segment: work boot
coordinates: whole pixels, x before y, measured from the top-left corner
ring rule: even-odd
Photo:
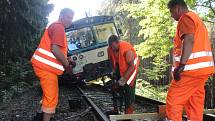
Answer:
[[[108,110],[110,111],[106,111],[105,114],[108,115],[119,115],[118,111],[114,110]]]
[[[43,121],[43,113],[37,113],[36,116],[34,116],[32,121]]]
[[[41,112],[42,113],[37,113],[36,116],[34,116],[32,121],[43,121],[43,113]],[[55,121],[53,117],[51,117],[50,121]]]

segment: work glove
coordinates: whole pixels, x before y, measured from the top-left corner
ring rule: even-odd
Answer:
[[[118,82],[117,84],[117,80],[112,80],[114,81],[111,86],[112,90],[117,90],[119,87],[120,86]]]
[[[69,56],[67,59],[69,63],[69,64],[73,66],[74,69],[76,65],[76,64],[75,60],[74,62]]]
[[[73,72],[73,67],[70,63],[66,68],[65,66],[65,73],[70,74],[74,73]]]
[[[118,82],[120,86],[124,86],[126,83],[126,79],[125,81],[124,77],[121,77],[119,81]]]
[[[180,77],[181,71],[182,73],[185,67],[185,64],[181,64],[180,62],[179,66],[177,66],[174,70],[173,74],[174,78],[175,81],[179,81],[181,78]]]

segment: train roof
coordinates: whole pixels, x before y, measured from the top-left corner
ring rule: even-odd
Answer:
[[[65,30],[68,31],[79,29],[86,27],[88,27],[99,24],[105,23],[114,22],[114,20],[113,16],[94,16],[92,17],[88,17],[80,19],[76,21],[74,21],[72,25]]]

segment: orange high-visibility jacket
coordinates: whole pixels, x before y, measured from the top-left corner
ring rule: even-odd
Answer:
[[[186,63],[184,70],[181,74],[184,75],[196,76],[203,75],[207,75],[211,74],[215,72],[213,56],[211,46],[210,40],[209,42],[208,32],[203,22],[195,13],[191,12],[188,12],[184,14],[180,19],[184,16],[188,17],[194,22],[195,26],[194,40],[194,44],[192,52],[187,62]],[[183,44],[181,39],[180,36],[179,30],[179,26],[177,26],[177,29],[174,41],[174,49],[173,51],[174,59],[173,71],[175,66],[176,67],[179,63],[181,58]]]
[[[126,80],[126,83],[132,87],[136,83],[134,83],[138,72],[139,60],[135,50],[131,44],[127,42],[123,41],[120,41],[119,44],[119,61],[118,59],[119,65],[120,75],[123,76],[124,76],[124,74],[128,68],[128,65],[126,61],[125,54],[127,51],[131,50],[133,52],[134,56],[134,67],[135,67],[131,74],[130,74]],[[111,60],[113,70],[114,69],[116,69],[116,60],[114,55],[114,51],[109,47],[108,48],[109,59]]]
[[[55,74],[59,75],[63,74],[64,68],[61,62],[58,61],[51,51],[51,40],[49,36],[48,29],[46,29],[42,37],[39,45],[32,57],[31,60],[33,66],[41,69],[46,70]],[[67,41],[66,36],[65,34],[64,40],[65,46],[60,48],[60,51],[65,55],[63,56],[67,57]],[[62,24],[57,22],[56,22],[53,24]]]

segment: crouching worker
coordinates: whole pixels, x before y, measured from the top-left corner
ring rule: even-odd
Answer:
[[[120,41],[118,37],[119,36],[113,35],[109,37],[108,42],[109,45],[108,50],[109,60],[111,61],[113,73],[117,76],[117,79],[120,86],[124,88],[125,94],[123,97],[125,97],[125,113],[128,114],[132,114],[133,112],[133,106],[135,99],[135,87],[136,79],[138,71],[139,60],[135,50],[130,43],[124,41]]]
[[[70,26],[72,22],[74,14],[73,10],[69,9],[70,8],[66,8],[61,11],[59,18],[59,20],[50,25],[45,31],[41,39],[40,43],[33,56],[31,59],[32,65],[35,73],[38,78],[39,78],[41,87],[43,92],[42,103],[41,111],[43,112],[42,115],[38,115],[32,120],[45,121],[49,121],[55,112],[56,107],[58,103],[58,75],[62,75],[64,72],[71,73],[72,73],[72,68],[74,67],[70,64],[71,62],[67,58],[67,52],[68,48],[67,45],[67,41],[65,33],[65,28]]]

